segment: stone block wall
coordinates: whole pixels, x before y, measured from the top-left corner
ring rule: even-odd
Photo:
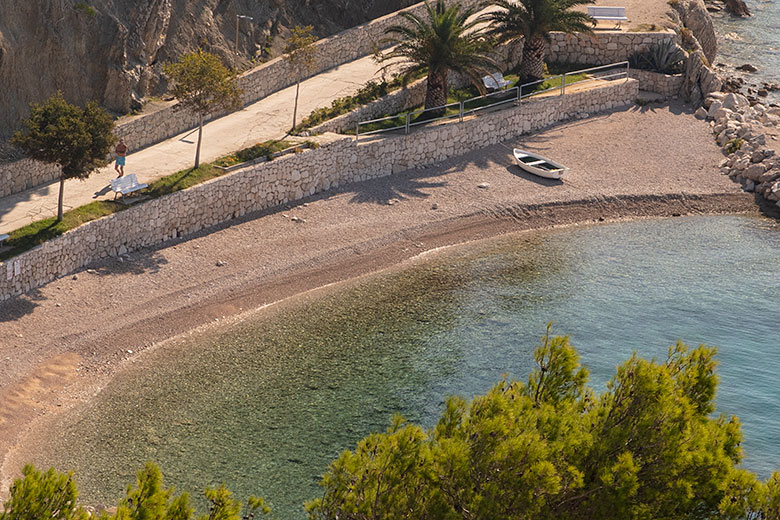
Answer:
[[[16,161],[7,163],[0,163],[0,197],[4,197],[51,181],[58,178],[61,170],[55,166],[40,162],[26,159]]]
[[[251,212],[273,207],[340,185],[388,175],[419,166],[435,163],[532,131],[583,113],[593,113],[630,104],[638,95],[638,81],[629,79],[616,81],[604,87],[567,95],[528,100],[515,107],[471,118],[463,122],[426,127],[406,136],[386,137],[357,142],[351,138],[327,138],[320,148],[286,156],[274,161],[258,164],[177,193],[134,206],[122,212],[91,222],[0,264],[0,300],[20,294],[87,265],[99,259],[158,244],[176,237],[185,236]]]
[[[675,32],[623,32],[615,31],[603,32],[599,31],[591,35],[585,35],[581,34],[571,35],[563,33],[551,33],[551,42],[548,48],[548,62],[571,63],[593,65],[602,65],[626,60],[633,52],[646,50],[651,46],[664,40],[678,38]]]
[[[340,65],[371,54],[385,36],[384,32],[387,27],[403,22],[399,13],[408,11],[418,14],[424,13],[425,6],[423,2],[410,7],[374,20],[318,41],[314,68],[307,77],[311,77]],[[141,148],[173,136],[194,127],[197,122],[196,118],[185,111],[178,110],[175,104],[157,112],[131,120],[124,124],[119,132],[128,142],[133,149]],[[243,90],[242,103],[246,105],[295,84],[295,74],[283,57],[278,57],[242,74],[238,79],[238,85]],[[457,0],[462,6],[472,6],[478,4],[480,0]],[[226,114],[221,113],[213,115],[212,119]]]
[[[666,96],[672,96],[679,95],[683,86],[684,78],[683,74],[675,75],[664,74],[638,69],[630,69],[629,73],[630,77],[638,80],[641,89],[657,93]]]
[[[318,41],[315,67],[309,77],[372,53],[384,35],[385,28],[400,23],[400,12],[409,11],[419,14],[423,13],[425,8],[422,2],[410,7],[374,20]],[[119,119],[116,134],[124,138],[131,150],[136,151],[197,126],[197,118],[189,112],[182,110],[174,103],[162,109],[149,114]],[[295,83],[295,76],[283,57],[279,57],[242,74],[238,79],[238,85],[244,90],[242,101],[244,105],[254,102]],[[59,175],[59,169],[27,161],[0,164],[0,196],[6,196],[56,179]],[[472,6],[478,4],[480,0],[457,0],[462,6]],[[225,116],[226,112],[213,115],[210,119]]]

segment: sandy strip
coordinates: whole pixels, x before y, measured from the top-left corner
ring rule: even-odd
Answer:
[[[99,263],[86,270],[58,280],[28,294],[0,304],[0,489],[7,490],[8,481],[36,446],[24,444],[25,432],[35,425],[89,398],[127,361],[152,345],[200,326],[329,284],[347,280],[395,265],[431,249],[516,231],[604,220],[696,214],[759,212],[753,195],[742,193],[736,184],[718,173],[717,164],[722,158],[706,123],[696,120],[683,105],[637,107],[558,125],[544,132],[475,152],[428,168],[332,190],[292,206],[237,221],[206,234]],[[511,146],[536,150],[572,167],[571,177],[564,183],[540,179],[520,172],[511,158]]]

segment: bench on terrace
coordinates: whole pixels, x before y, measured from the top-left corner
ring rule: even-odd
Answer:
[[[110,181],[112,191],[115,191],[115,200],[118,193],[125,195],[146,188],[148,185],[144,183],[139,183],[135,174],[128,174]]]
[[[625,13],[625,7],[597,6],[588,6],[587,8],[589,17],[596,21],[603,20],[616,22],[616,27],[619,28],[622,21],[627,21],[628,19]]]
[[[511,84],[511,81],[505,79],[500,71],[483,77],[482,81],[486,89],[491,90],[499,90]]]

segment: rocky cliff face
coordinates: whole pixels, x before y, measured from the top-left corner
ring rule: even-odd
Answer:
[[[699,105],[709,93],[720,90],[722,83],[710,66],[717,55],[717,38],[711,17],[703,0],[676,0],[669,4],[674,8],[670,13],[683,46],[689,52],[682,92],[686,100],[695,105]]]
[[[28,112],[28,103],[41,101],[57,90],[61,90],[70,102],[82,104],[94,98],[114,113],[123,114],[139,106],[142,98],[163,93],[166,85],[162,73],[162,64],[198,47],[220,55],[229,63],[236,43],[236,15],[252,16],[252,21],[240,20],[237,64],[241,69],[251,66],[252,60],[278,55],[289,28],[295,25],[313,25],[318,36],[323,37],[412,4],[414,0],[275,0],[259,2],[250,0],[0,0],[0,137],[9,136]]]

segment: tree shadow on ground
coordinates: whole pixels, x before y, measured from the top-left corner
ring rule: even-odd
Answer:
[[[158,250],[141,250],[114,257],[106,258],[98,261],[82,270],[92,272],[100,276],[105,276],[119,274],[153,274],[159,272],[161,267],[168,264],[167,260]],[[168,247],[172,242],[167,242],[160,247]]]
[[[381,179],[377,179],[370,183],[359,182],[349,186],[354,193],[350,203],[365,203],[386,204],[394,199],[401,200],[412,198],[426,198],[430,195],[424,190],[443,187],[447,182],[433,182],[429,180],[432,172],[423,170],[410,170],[400,174],[387,176]]]
[[[28,314],[32,313],[34,309],[40,305],[39,303],[47,300],[38,289],[33,289],[24,294],[10,298],[6,301],[0,302],[0,322],[9,322],[14,321]]]

